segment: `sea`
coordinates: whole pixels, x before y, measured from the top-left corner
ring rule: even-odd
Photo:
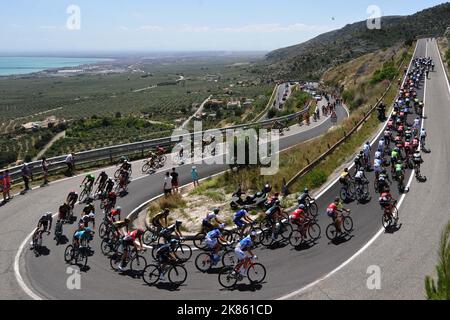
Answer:
[[[97,58],[87,58],[65,57],[12,57],[0,56],[0,76],[19,75],[33,73],[49,69],[57,68],[74,67],[86,64],[90,64],[112,60],[111,59]]]

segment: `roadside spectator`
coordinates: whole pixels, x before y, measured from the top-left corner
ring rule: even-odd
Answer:
[[[164,188],[164,193],[166,197],[170,195],[172,191],[172,178],[170,174],[170,172],[166,172],[166,174],[164,180],[164,185],[163,190]]]
[[[199,177],[196,166],[193,166],[192,169],[191,174],[192,180],[194,184],[194,187],[198,187],[199,185]]]
[[[171,183],[172,181],[172,191],[178,193],[179,183],[179,174],[177,173],[175,168],[172,168],[172,173],[170,174],[172,178]]]
[[[49,163],[46,158],[47,157],[42,157],[41,165],[42,167],[44,177],[44,181],[43,186],[49,185],[48,184],[49,182],[48,177]]]
[[[4,194],[6,194],[7,201],[11,200],[12,198],[11,194],[10,196],[11,183],[11,179],[10,174],[8,169],[4,171],[3,178],[3,182]]]
[[[68,175],[71,176],[74,174],[75,157],[75,153],[73,153],[68,154],[65,160],[65,162],[68,168]]]
[[[6,194],[4,186],[4,172],[2,172],[4,171],[0,172],[0,192],[2,193],[3,197],[3,203],[6,203]]]
[[[24,192],[25,190],[25,192],[30,190],[29,185],[30,180],[34,179],[33,178],[32,176],[32,172],[28,164],[29,163],[24,163],[24,164],[21,169],[21,173],[25,186]]]

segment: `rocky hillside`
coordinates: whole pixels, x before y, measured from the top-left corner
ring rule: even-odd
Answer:
[[[319,79],[325,71],[332,67],[377,50],[412,41],[416,36],[442,36],[450,24],[450,2],[430,8],[409,16],[394,16],[382,18],[382,26],[380,30],[369,30],[365,21],[359,22],[345,26],[344,28],[326,33],[304,43],[270,52],[266,57],[264,65],[266,75],[275,78],[302,79]]]

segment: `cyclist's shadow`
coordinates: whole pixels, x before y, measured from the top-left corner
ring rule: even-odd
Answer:
[[[343,234],[330,241],[329,243],[333,244],[337,246],[348,242],[353,238],[355,237],[354,235],[344,234]]]
[[[33,249],[33,251],[36,257],[44,256],[48,256],[50,254],[51,250],[45,246],[41,246],[41,247]]]
[[[389,227],[385,229],[385,233],[388,234],[393,234],[397,232],[402,228],[402,224],[396,224],[394,225]]]
[[[180,288],[185,285],[178,285],[167,282],[159,282],[155,285],[153,286],[156,288],[162,290],[170,291],[171,292],[180,291]]]
[[[68,236],[62,235],[58,240],[56,243],[56,246],[64,245],[68,243],[69,241],[70,240],[66,237]]]
[[[276,241],[268,247],[265,247],[269,250],[275,250],[284,248],[288,246],[288,241],[284,240],[280,240]]]
[[[292,249],[298,252],[305,251],[310,249],[314,247],[317,243],[316,241],[311,241],[305,241],[303,242],[299,245]]]
[[[235,285],[232,289],[221,289],[221,291],[230,291],[249,292],[253,292],[260,291],[263,287],[263,285],[261,285],[267,282],[264,282],[260,284],[258,284],[240,283]]]

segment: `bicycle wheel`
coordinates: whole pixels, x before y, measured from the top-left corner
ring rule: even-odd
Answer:
[[[149,285],[154,285],[159,280],[160,276],[160,270],[158,266],[154,265],[149,265],[143,270],[142,275],[142,277],[145,283]]]
[[[347,189],[344,187],[342,187],[340,191],[340,198],[343,202],[344,201],[348,200],[349,196],[348,197]]]
[[[123,254],[115,253],[110,257],[110,265],[113,270],[117,270],[118,269],[118,265],[121,263],[122,255]]]
[[[159,162],[161,167],[162,167],[164,166],[167,159],[165,155],[162,156],[161,155],[158,161]]]
[[[142,167],[142,173],[148,173],[146,172],[150,171],[151,168],[149,164],[147,163],[145,163]]]
[[[79,248],[75,254],[75,264],[83,268],[84,267],[86,267],[88,259],[87,251],[86,253],[87,248]]]
[[[398,209],[396,206],[393,206],[392,211],[392,213],[391,213],[394,220],[397,221],[399,220],[399,216]]]
[[[200,250],[206,250],[205,237],[207,236],[203,233],[199,233],[194,237],[194,241],[193,242],[195,247]]]
[[[114,178],[117,178],[115,179],[119,178],[121,170],[120,169],[120,168],[116,170],[114,174]]]
[[[327,227],[326,232],[326,236],[330,241],[334,240],[337,236],[337,231],[336,227],[334,223],[332,223]]]
[[[176,253],[180,259],[184,261],[188,261],[192,256],[192,249],[189,245],[185,244],[180,244],[177,249]]]
[[[171,283],[177,286],[181,285],[186,281],[187,277],[187,271],[184,266],[180,265],[175,265],[170,268],[170,269],[168,273],[168,278]]]
[[[273,243],[274,241],[272,238],[272,231],[270,230],[265,230],[260,234],[259,239],[261,244],[266,247],[270,247]]]
[[[233,288],[236,284],[237,283],[237,279],[236,275],[233,274],[234,268],[231,266],[225,268],[221,270],[218,276],[218,280],[221,286],[227,289]]]
[[[107,234],[109,233],[108,230],[107,226],[105,222],[102,222],[99,227],[99,237],[102,239],[106,238]]]
[[[211,255],[208,253],[202,253],[198,255],[195,260],[195,265],[197,269],[201,272],[205,273],[210,270],[212,266],[212,262]]]
[[[266,276],[266,271],[265,267],[261,264],[259,263],[255,263],[248,269],[247,274],[249,280],[251,284],[255,285],[256,284],[261,284],[264,280]]]
[[[147,266],[147,262],[145,258],[143,256],[136,254],[132,259],[130,265],[130,269],[133,273],[137,274],[141,274],[146,267]]]
[[[350,198],[354,197],[356,189],[356,187],[354,183],[355,182],[350,182],[348,188],[347,193]]]
[[[72,245],[68,245],[65,250],[64,255],[64,259],[66,263],[70,263],[72,261],[73,255],[73,247]]]
[[[104,255],[109,255],[111,253],[112,249],[112,247],[109,239],[103,239],[101,243],[101,250]]]
[[[280,226],[281,230],[280,234],[281,236],[284,240],[288,240],[290,236],[293,231],[292,225],[290,224],[284,224]]]
[[[229,250],[225,252],[222,257],[222,265],[225,267],[230,266],[234,266],[236,263],[235,255],[234,250]]]
[[[342,222],[344,230],[348,233],[351,233],[349,232],[353,231],[353,221],[351,217],[347,216],[345,216]]]
[[[295,230],[290,234],[289,239],[290,244],[294,247],[296,247],[300,246],[303,242],[303,236],[302,236],[300,231],[296,230]]]
[[[144,244],[148,246],[155,242],[156,238],[152,230],[146,230],[143,235],[143,237],[142,239]]]
[[[316,223],[313,223],[308,226],[308,233],[311,239],[315,241],[316,241],[320,238],[321,234],[321,230],[320,225]]]
[[[308,212],[312,217],[316,218],[318,215],[318,206],[315,202],[311,202],[309,206],[307,212],[308,210]]]
[[[389,229],[391,226],[393,222],[393,221],[392,217],[388,215],[385,212],[382,216],[382,224],[384,228],[385,229]]]
[[[235,240],[235,233],[234,233],[230,231],[224,231],[224,233],[223,233],[225,238],[228,242],[233,243]]]
[[[79,201],[81,204],[85,199],[87,197],[87,193],[86,189],[83,189],[81,193],[80,192]]]

